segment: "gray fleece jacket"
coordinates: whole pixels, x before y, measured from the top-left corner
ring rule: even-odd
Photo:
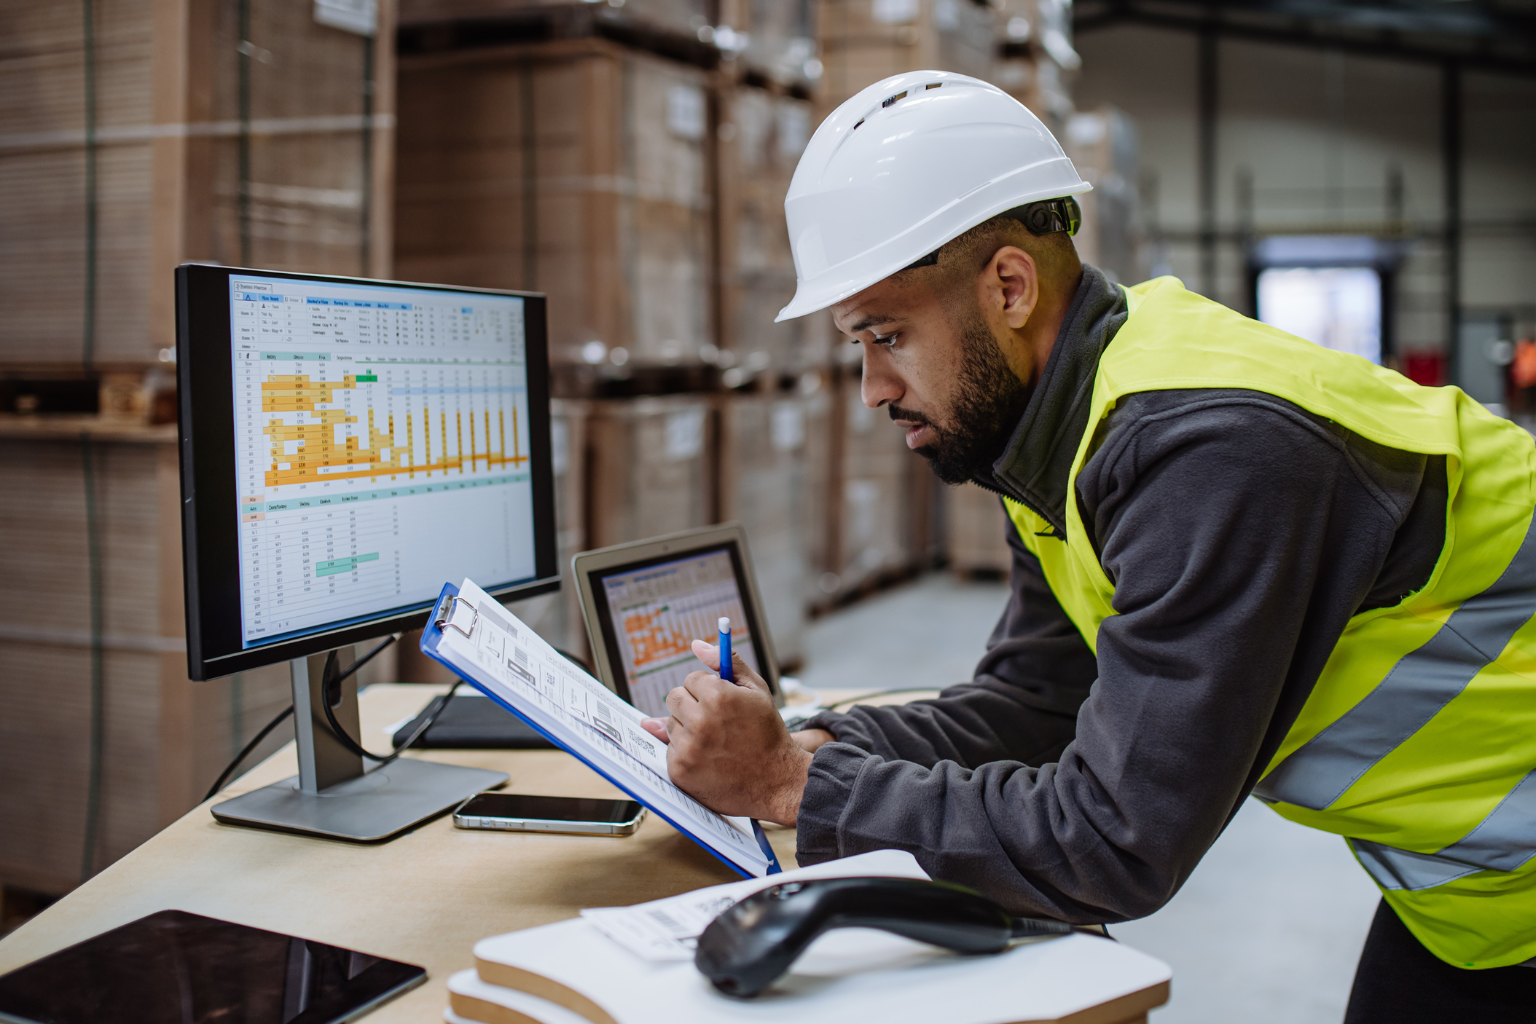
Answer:
[[[1114,590],[1117,613],[1100,626],[1097,658],[1051,593],[1038,562],[1012,535],[1011,596],[971,681],[947,688],[935,700],[821,715],[811,723],[836,735],[814,758],[799,812],[798,857],[802,865],[880,848],[909,849],[932,876],[972,886],[1017,911],[1085,923],[1117,922],[1150,914],[1173,896],[1249,794],[1310,692],[1349,618],[1358,611],[1394,604],[1427,582],[1443,542],[1446,481],[1443,460],[1384,448],[1274,396],[1239,389],[1150,392],[1128,397],[1098,429],[1090,456],[1073,488],[1069,468],[1085,429],[1097,361],[1127,316],[1124,294],[1088,266],[1048,362],[1004,453],[983,485],[1021,501],[1064,533],[1066,501],[1075,500]]]

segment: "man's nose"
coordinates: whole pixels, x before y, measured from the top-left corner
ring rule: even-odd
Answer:
[[[863,346],[863,374],[861,384],[861,397],[865,407],[874,408],[898,401],[904,393],[904,387],[898,375],[894,373],[888,362],[883,356],[883,350],[867,344]]]

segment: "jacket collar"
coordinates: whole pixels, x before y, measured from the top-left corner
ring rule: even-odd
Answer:
[[[992,467],[991,480],[979,479],[975,482],[1017,500],[1045,519],[1059,536],[1065,536],[1066,501],[1071,488],[1070,469],[1088,422],[1091,396],[1101,354],[1129,315],[1124,292],[1095,267],[1084,264],[1082,277],[1072,303],[1064,319],[1051,354],[1004,452]]]

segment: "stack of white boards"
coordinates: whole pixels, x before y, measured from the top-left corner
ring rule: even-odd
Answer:
[[[743,897],[765,887],[804,878],[873,876],[927,878],[910,853],[886,850],[757,879],[717,886],[633,907],[588,910],[579,918],[485,939],[474,946],[475,968],[452,975],[444,1018],[450,1024],[675,1024],[679,1021],[755,1022],[792,1019],[798,1024],[876,1020],[886,1024],[1010,1024],[1014,1022],[1064,1022],[1102,1024],[1137,1021],[1168,998],[1170,972],[1166,964],[1110,940],[1081,933],[1019,944],[996,956],[961,956],[882,932],[854,928],[831,931],[816,941],[783,978],[757,999],[738,999],[718,993],[692,964],[694,940],[713,916]]]

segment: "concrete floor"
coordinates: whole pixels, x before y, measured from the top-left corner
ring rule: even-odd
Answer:
[[[1340,838],[1297,826],[1250,799],[1174,900],[1152,917],[1111,928],[1116,937],[1173,965],[1173,1001],[1152,1015],[1152,1024],[1283,1024],[1341,1021],[1357,957],[1379,896]],[[810,626],[803,683],[814,688],[944,685],[968,678],[1008,595],[1005,585],[964,583],[936,574],[823,617]]]

